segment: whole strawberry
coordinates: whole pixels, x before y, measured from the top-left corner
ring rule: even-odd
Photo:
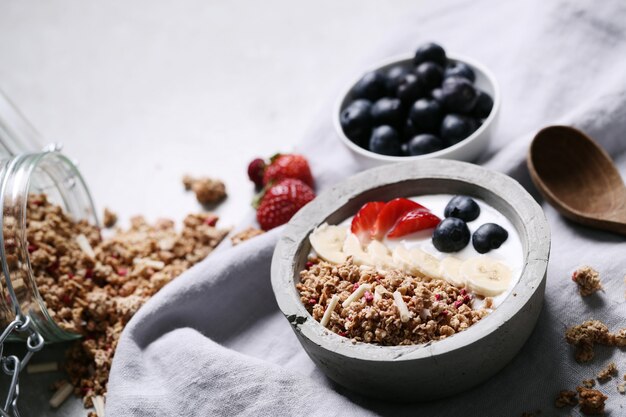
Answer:
[[[307,159],[301,155],[295,154],[278,154],[272,158],[270,163],[265,169],[263,180],[263,185],[267,185],[271,182],[277,182],[286,178],[292,178],[300,180],[312,188],[314,187],[314,181]]]
[[[311,187],[302,181],[297,179],[284,179],[273,185],[266,191],[261,200],[257,210],[257,220],[262,230],[266,231],[287,223],[298,210],[315,198],[315,194]]]
[[[263,186],[263,178],[266,165],[264,160],[259,158],[257,158],[250,162],[248,169],[248,176],[250,180],[254,183],[257,189],[261,189]]]

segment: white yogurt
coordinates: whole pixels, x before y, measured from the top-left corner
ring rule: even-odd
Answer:
[[[480,216],[475,220],[467,223],[469,229],[472,234],[482,225],[486,223],[495,223],[504,228],[508,233],[508,239],[497,249],[491,250],[486,255],[507,265],[512,270],[511,281],[506,291],[492,298],[494,306],[500,305],[510,293],[519,280],[524,264],[522,243],[518,233],[511,222],[501,213],[480,199],[472,197],[480,207]],[[454,256],[462,260],[482,255],[474,249],[470,238],[469,244],[459,252],[449,253],[442,253],[435,248],[432,243],[432,235],[433,229],[428,229],[419,232],[404,236],[398,239],[391,239],[385,238],[383,242],[392,250],[400,243],[409,249],[417,247],[441,260],[447,256]],[[448,194],[435,194],[409,198],[429,209],[432,213],[443,219],[445,208],[454,195]],[[352,218],[344,220],[341,225],[350,226]],[[474,304],[474,308],[479,308],[482,303],[478,298]]]

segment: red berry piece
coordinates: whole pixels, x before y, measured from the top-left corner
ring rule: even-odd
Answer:
[[[272,186],[264,193],[257,210],[257,220],[264,231],[272,229],[288,222],[295,213],[306,204],[315,198],[315,193],[307,184],[297,179],[285,179]]]
[[[253,182],[259,190],[263,185],[263,178],[266,166],[265,162],[259,158],[255,158],[248,166],[248,175],[249,179]]]
[[[351,232],[357,236],[362,243],[367,243],[371,238],[372,233],[378,214],[385,205],[385,202],[369,202],[362,206],[353,219],[351,225]]]
[[[271,162],[265,170],[263,178],[263,185],[267,185],[273,182],[275,183],[283,179],[289,178],[298,179],[312,188],[314,187],[314,181],[308,162],[304,156],[296,154],[279,154],[272,158]]]
[[[389,238],[397,238],[426,229],[434,228],[441,220],[440,218],[428,211],[422,208],[410,211],[400,218],[388,235]]]
[[[372,236],[376,239],[382,239],[385,235],[396,223],[400,218],[410,211],[418,209],[429,210],[421,205],[411,200],[404,198],[396,198],[396,199],[389,201],[380,211],[377,217],[373,230]]]

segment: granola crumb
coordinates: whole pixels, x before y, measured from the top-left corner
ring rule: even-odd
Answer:
[[[251,227],[248,228],[233,235],[231,238],[232,245],[235,246],[254,237],[258,236],[264,233],[262,230]]]
[[[215,204],[225,199],[227,195],[225,186],[223,182],[219,180],[207,177],[203,177],[195,178],[185,174],[182,181],[186,190],[190,190],[194,192],[197,200],[200,204],[205,205]]]
[[[601,382],[605,382],[612,378],[613,376],[617,376],[618,372],[618,370],[615,363],[611,362],[597,374],[597,379]]]
[[[621,382],[617,384],[617,389],[620,394],[625,394],[626,392],[626,382]]]
[[[116,213],[112,211],[107,208],[104,209],[103,220],[103,224],[106,228],[110,228],[114,227],[118,220],[118,217]]]
[[[595,379],[591,378],[592,379],[586,379],[582,381],[582,384],[584,387],[589,389],[594,387],[595,385]]]
[[[578,401],[577,399],[577,395],[576,391],[568,390],[561,390],[558,395],[555,401],[555,406],[558,408],[562,408],[566,406],[572,406],[576,405]]]
[[[604,414],[605,401],[609,398],[598,390],[588,389],[580,386],[576,388],[579,395],[580,408],[583,413],[587,415],[600,415]]]
[[[589,266],[584,266],[577,269],[572,275],[572,279],[577,285],[581,296],[588,296],[602,289],[602,285],[599,277],[599,273],[594,269]]]

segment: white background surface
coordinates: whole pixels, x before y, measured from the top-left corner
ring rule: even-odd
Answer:
[[[201,209],[191,193],[184,193],[180,179],[186,173],[219,177],[226,182],[230,198],[218,208],[223,225],[235,225],[250,209],[253,188],[246,175],[247,163],[255,156],[269,156],[277,151],[288,151],[303,134],[319,111],[326,111],[331,118],[330,108],[322,108],[336,91],[336,86],[352,76],[355,70],[398,23],[408,18],[421,2],[399,0],[390,5],[371,0],[298,2],[294,1],[220,1],[189,0],[173,2],[138,1],[52,0],[0,0],[0,86],[47,139],[63,142],[67,155],[77,159],[99,209],[111,207],[125,219],[134,214],[181,219],[187,213]]]

